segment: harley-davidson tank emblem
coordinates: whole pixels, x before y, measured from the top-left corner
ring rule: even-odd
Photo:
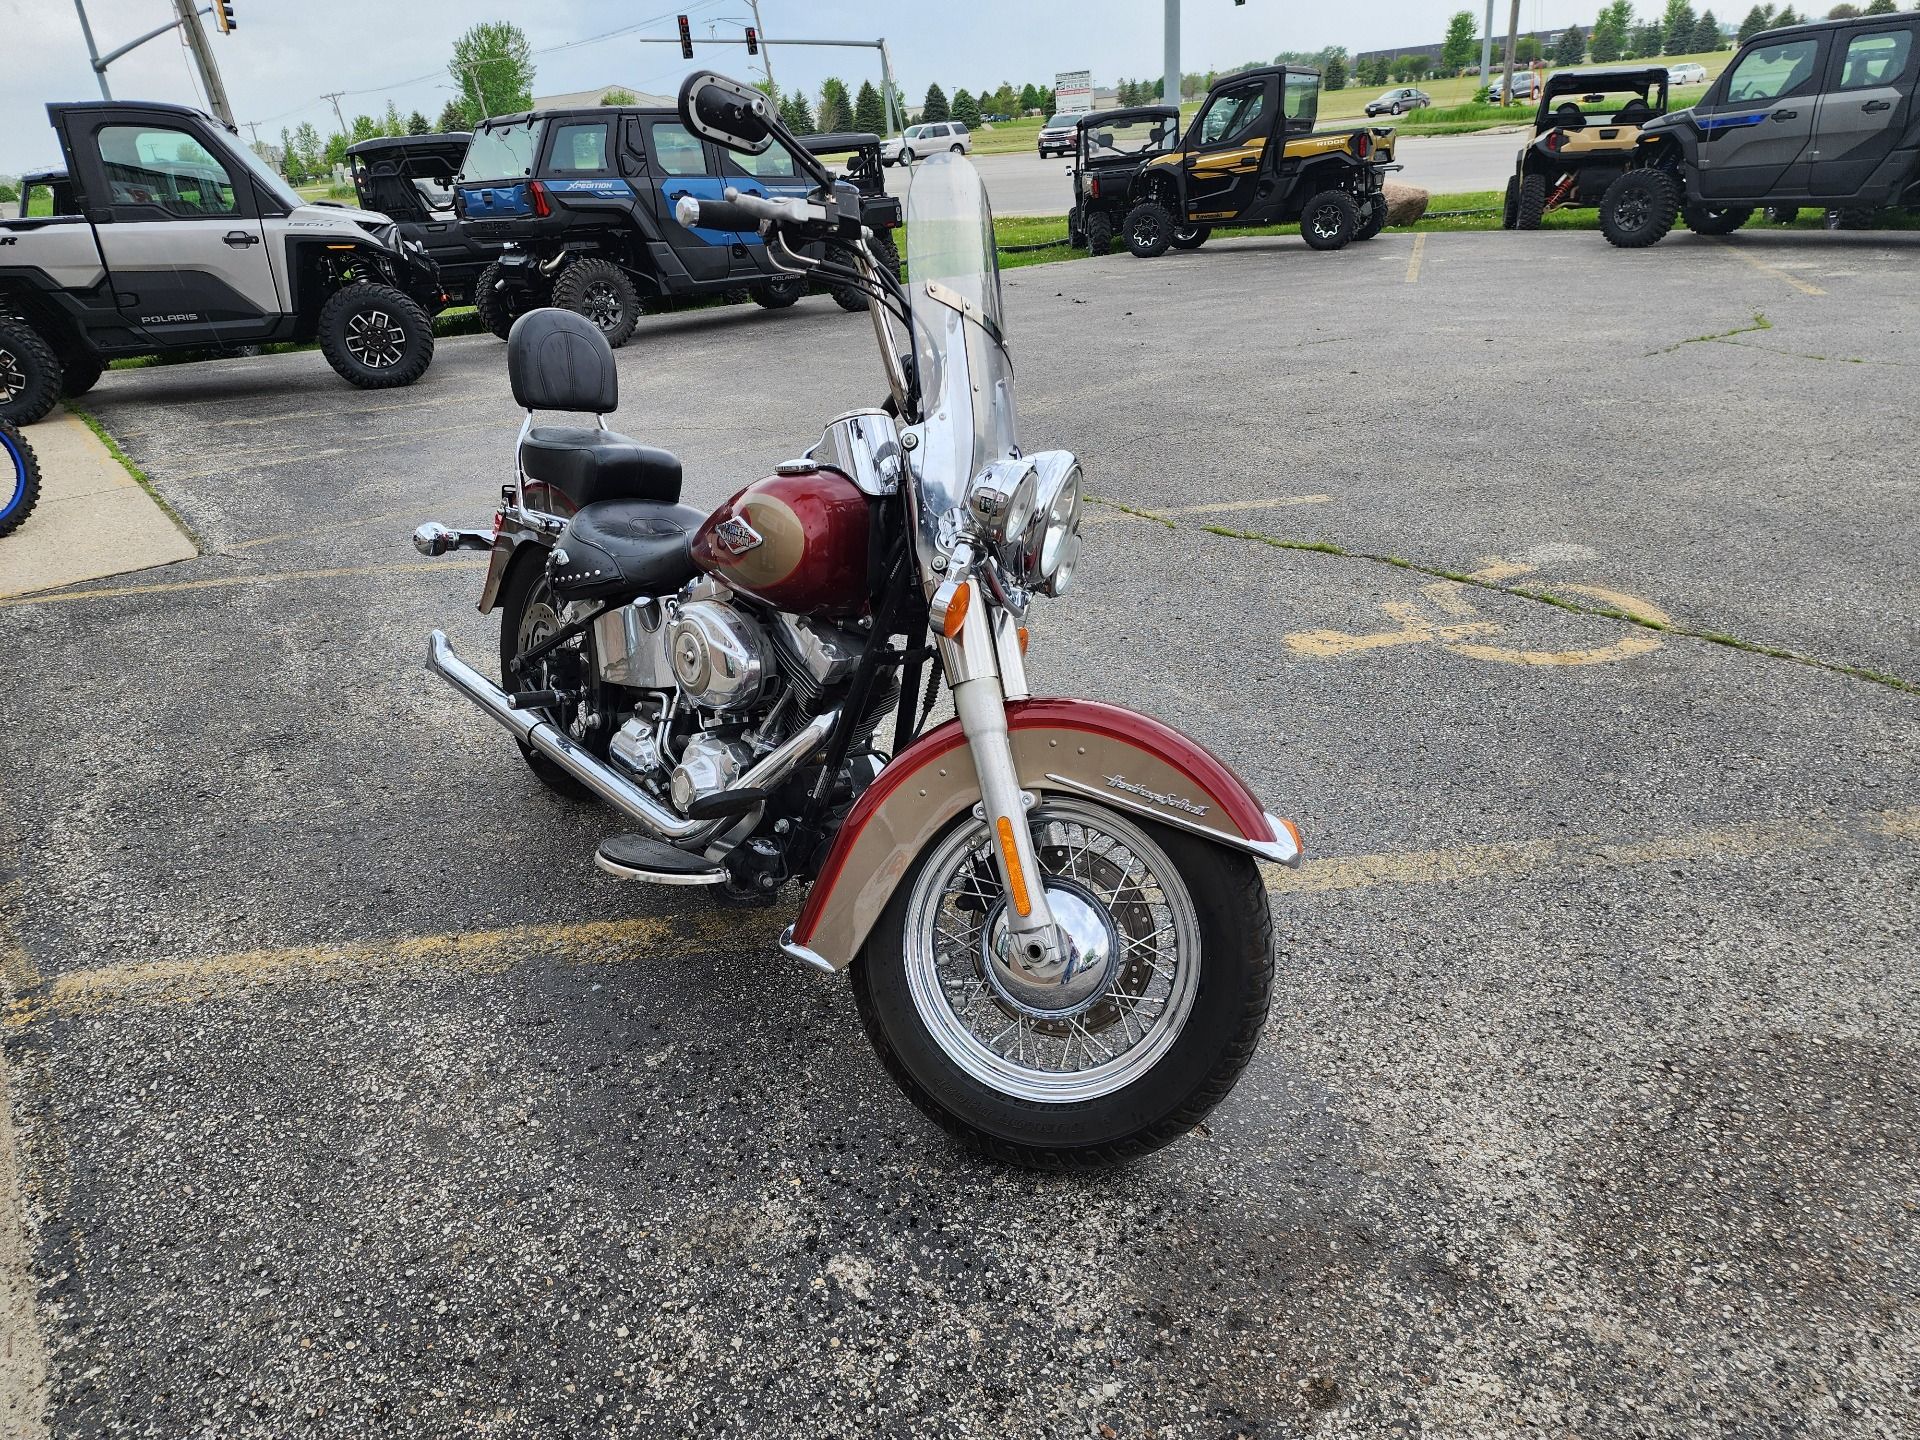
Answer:
[[[731,516],[717,524],[712,533],[717,543],[730,554],[736,557],[746,554],[764,544],[764,538],[749,523],[739,516]]]
[[[1127,780],[1122,774],[1104,776],[1108,787],[1123,791],[1161,806],[1197,816],[1203,816],[1209,812],[1210,807],[1196,804],[1182,796],[1153,791],[1146,787]]]

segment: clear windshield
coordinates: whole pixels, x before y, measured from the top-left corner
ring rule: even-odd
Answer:
[[[527,120],[512,124],[484,127],[475,134],[461,166],[461,177],[472,180],[497,180],[516,179],[531,172],[540,132],[544,123]]]
[[[930,560],[939,547],[942,517],[964,504],[971,482],[987,465],[1018,453],[1012,366],[1005,347],[1002,301],[991,212],[983,184],[971,163],[957,154],[932,156],[916,170],[906,206],[908,268],[916,368],[924,418],[922,444],[913,452],[916,475],[916,522],[923,560]]]

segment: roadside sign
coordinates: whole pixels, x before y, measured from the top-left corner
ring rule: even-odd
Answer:
[[[1094,108],[1091,72],[1086,70],[1057,73],[1055,88],[1055,113],[1067,113],[1089,111]]]

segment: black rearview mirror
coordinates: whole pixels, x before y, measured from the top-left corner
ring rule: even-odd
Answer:
[[[768,123],[769,102],[765,93],[713,72],[694,72],[681,84],[677,108],[682,122],[691,132],[737,152],[756,155],[767,151],[774,138]]]

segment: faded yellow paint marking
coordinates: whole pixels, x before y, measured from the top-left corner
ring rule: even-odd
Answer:
[[[1876,828],[1882,834],[1891,838],[1920,840],[1920,806],[1907,809],[1887,812],[1877,819]]]
[[[1760,272],[1783,282],[1802,293],[1811,296],[1823,296],[1827,293],[1824,289],[1802,280],[1783,269],[1762,261],[1748,253],[1734,242],[1723,238],[1720,243],[1743,262]]]
[[[1410,284],[1417,282],[1423,262],[1424,250],[1428,236],[1424,231],[1415,235],[1405,277],[1405,283]]]
[[[1442,580],[1421,588],[1426,602],[1384,601],[1379,607],[1399,628],[1372,632],[1354,633],[1325,630],[1289,633],[1283,641],[1292,652],[1315,658],[1330,658],[1408,644],[1432,642],[1463,658],[1527,666],[1575,666],[1608,663],[1652,652],[1663,644],[1657,634],[1635,631],[1605,645],[1569,650],[1540,650],[1497,645],[1485,639],[1502,631],[1502,623],[1483,620],[1469,598],[1473,587],[1458,581]],[[1670,616],[1649,601],[1604,587],[1568,583],[1558,590],[1597,599],[1609,608],[1654,625],[1670,625]],[[1533,566],[1495,559],[1485,562],[1470,578],[1486,584],[1497,584],[1533,572]],[[1450,618],[1436,622],[1428,608]]]
[[[289,532],[281,532],[234,543],[223,548],[226,553],[234,553],[279,542],[331,535],[342,529],[360,527],[392,520],[415,517],[428,507],[418,506],[404,510],[385,512],[356,519],[335,521],[323,526]]]
[[[260,572],[195,580],[77,591],[42,593],[0,599],[0,608],[104,599],[140,595],[182,592],[284,581],[312,580],[371,575],[423,573],[438,570],[460,570],[483,569],[490,563],[487,559],[472,560],[439,560],[353,567],[331,567],[305,570]]]
[[[1150,509],[1136,506],[1095,511],[1084,516],[1082,523],[1105,523],[1125,519],[1165,520],[1178,516],[1215,514],[1296,506],[1331,502],[1333,496],[1326,494],[1309,494]]]

